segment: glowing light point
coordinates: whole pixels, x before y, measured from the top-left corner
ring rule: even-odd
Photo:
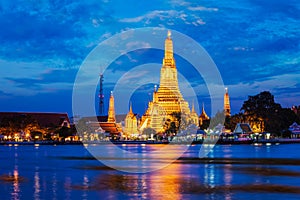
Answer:
[[[171,31],[169,29],[167,34],[168,38],[172,37],[171,36]]]

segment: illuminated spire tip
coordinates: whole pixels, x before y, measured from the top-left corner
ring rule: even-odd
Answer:
[[[171,36],[171,32],[172,31],[168,30],[168,34],[167,35],[169,39]]]

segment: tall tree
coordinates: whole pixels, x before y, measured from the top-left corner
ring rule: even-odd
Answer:
[[[249,96],[248,100],[243,103],[241,110],[245,119],[247,122],[257,124],[262,127],[263,130],[268,132],[280,134],[281,131],[288,128],[288,127],[296,117],[295,113],[291,112],[287,109],[283,109],[280,104],[279,104],[274,101],[274,97],[269,91],[265,91],[253,96]]]

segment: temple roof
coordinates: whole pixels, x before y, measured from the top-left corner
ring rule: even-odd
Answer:
[[[100,127],[99,126],[106,132],[113,134],[118,134],[122,132],[122,128],[118,123],[110,122],[89,122],[88,124],[91,129],[95,131],[96,130]]]
[[[69,123],[66,125],[69,126],[70,122],[69,118],[67,113],[52,113],[34,112],[0,112],[0,121],[1,121],[6,118],[9,119],[9,118],[22,117],[30,117],[35,120],[36,120],[38,124],[42,127],[62,126],[64,126],[63,122],[64,123],[65,122]]]
[[[204,119],[209,119],[209,117],[206,113],[204,107],[204,103],[202,107],[202,112],[199,117],[199,118]]]
[[[95,121],[97,120],[99,122],[107,122],[108,118],[107,114],[106,116],[92,116],[82,117],[82,119],[84,119],[86,121]],[[115,116],[116,118],[116,122],[119,123],[125,120],[126,116],[126,114],[119,114]]]

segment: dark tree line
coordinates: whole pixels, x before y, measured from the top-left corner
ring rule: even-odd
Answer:
[[[241,109],[244,119],[250,121],[252,120],[258,123],[262,123],[263,125],[264,131],[274,133],[280,135],[284,131],[288,130],[289,126],[295,121],[299,123],[299,117],[291,109],[287,108],[282,108],[281,105],[275,102],[274,97],[269,91],[265,91],[253,96],[249,96],[248,100],[244,102],[244,103]]]
[[[240,113],[233,115],[229,117],[225,117],[224,124],[227,129],[233,131],[237,123],[245,123],[256,124],[261,127],[263,131],[273,133],[279,135],[285,134],[288,130],[289,126],[294,122],[300,123],[300,112],[296,112],[289,108],[282,108],[281,105],[275,102],[274,97],[269,91],[265,91],[253,96],[249,96],[247,100],[243,104],[240,110]],[[213,117],[210,121],[214,123],[220,121],[223,112],[218,112],[215,117]],[[300,111],[300,105],[299,108]]]
[[[16,116],[10,117],[5,117],[0,120],[0,134],[5,135],[11,135],[14,133],[19,133],[22,131],[29,131],[32,138],[35,138],[35,136],[40,136],[41,138],[50,139],[52,134],[54,133],[59,135],[59,136],[64,138],[70,136],[75,135],[76,133],[75,127],[71,127],[71,128],[63,126],[63,127],[55,125],[51,125],[47,127],[43,127],[39,124],[37,120],[30,116],[26,115],[20,115]]]

